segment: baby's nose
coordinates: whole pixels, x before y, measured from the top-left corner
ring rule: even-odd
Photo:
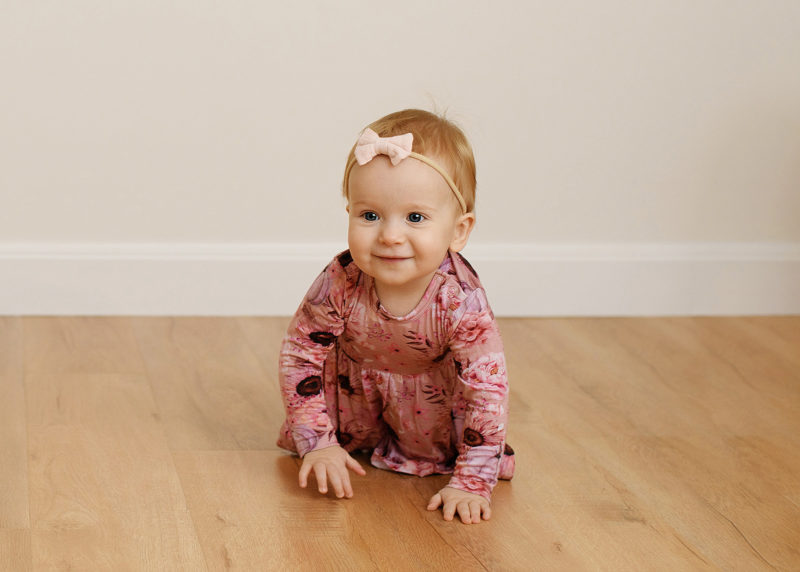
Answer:
[[[398,243],[403,241],[404,235],[402,224],[390,220],[381,225],[380,239],[386,243]]]

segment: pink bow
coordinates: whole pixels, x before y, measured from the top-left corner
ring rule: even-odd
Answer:
[[[413,143],[413,133],[408,133],[390,137],[380,137],[376,132],[367,127],[358,139],[354,153],[356,159],[359,165],[364,165],[373,159],[376,155],[380,154],[387,155],[390,159],[393,165],[397,165],[401,161],[409,156],[411,152]]]

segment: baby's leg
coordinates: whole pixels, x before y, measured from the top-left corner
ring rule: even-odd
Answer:
[[[346,357],[342,355],[339,359],[336,370],[326,377],[326,393],[336,397],[328,403],[329,410],[333,411],[336,418],[336,437],[342,447],[349,452],[360,450],[371,452],[386,434],[387,428],[383,418],[383,407],[379,392],[371,378],[363,374],[361,370]]]

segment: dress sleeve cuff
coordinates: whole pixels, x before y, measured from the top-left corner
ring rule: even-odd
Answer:
[[[329,447],[339,444],[333,431],[329,430],[323,432],[319,432],[307,426],[297,426],[292,428],[291,433],[298,454],[303,458],[308,452]]]
[[[479,495],[491,501],[492,486],[484,481],[454,476],[450,480],[447,486],[470,493]]]

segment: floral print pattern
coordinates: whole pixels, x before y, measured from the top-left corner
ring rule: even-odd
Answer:
[[[371,450],[371,463],[377,467],[420,476],[453,473],[449,486],[488,497],[499,478],[512,478],[514,467],[513,450],[505,444],[507,418],[508,386],[502,343],[497,325],[475,271],[460,254],[448,254],[416,308],[405,316],[393,316],[379,303],[371,277],[360,272],[347,251],[337,256],[315,280],[294,317],[282,345],[279,372],[286,417],[278,439],[279,446],[299,454],[338,444],[349,451]]]

